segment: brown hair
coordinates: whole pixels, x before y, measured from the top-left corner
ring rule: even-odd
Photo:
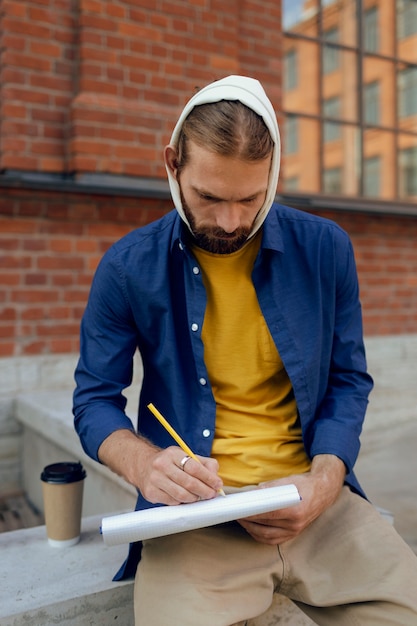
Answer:
[[[239,101],[222,100],[214,103],[203,104],[195,107],[184,121],[179,136],[177,148],[177,166],[179,171],[188,163],[187,141],[191,140],[200,146],[224,156],[231,156],[246,161],[255,161],[262,160],[271,154],[274,144],[269,131],[263,119],[251,109]]]

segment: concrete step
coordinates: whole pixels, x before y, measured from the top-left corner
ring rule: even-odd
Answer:
[[[127,546],[106,547],[99,533],[101,515],[83,519],[81,542],[69,548],[53,548],[48,545],[45,526],[17,530],[0,534],[1,565],[0,570],[0,626],[50,626],[58,624],[62,626],[89,626],[94,623],[103,626],[114,626],[115,622],[124,626],[134,626],[132,601],[133,587],[132,581],[117,583],[112,582],[112,578],[127,553]]]

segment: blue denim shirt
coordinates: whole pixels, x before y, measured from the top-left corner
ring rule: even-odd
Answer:
[[[173,440],[145,406],[152,401],[197,454],[210,456],[215,427],[215,403],[204,359],[204,348],[201,337],[206,301],[201,271],[184,238],[184,225],[175,210],[160,219],[125,236],[105,254],[96,272],[81,327],[81,353],[76,372],[76,389],[74,395],[75,426],[85,450],[96,461],[99,446],[115,429],[135,427],[124,412],[126,401],[121,392],[131,383],[133,355],[138,347],[143,360],[144,374],[138,413],[138,431],[162,448],[174,444]],[[337,455],[347,467],[346,483],[363,495],[353,471],[360,445],[359,439],[372,381],[366,370],[357,274],[351,243],[346,233],[333,222],[274,203],[263,226],[262,243],[253,270],[253,280],[261,309],[293,386],[302,428],[305,449],[310,458],[323,453]],[[153,506],[139,494],[137,508]]]

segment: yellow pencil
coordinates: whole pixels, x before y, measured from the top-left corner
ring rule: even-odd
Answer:
[[[202,463],[198,458],[187,445],[173,428],[153,404],[149,403],[147,406],[148,408],[158,420],[162,425],[169,433],[181,448],[186,454],[199,463]],[[219,489],[218,492],[220,495],[225,496],[223,489]]]

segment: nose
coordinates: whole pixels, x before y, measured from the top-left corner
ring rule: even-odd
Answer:
[[[217,226],[221,228],[228,233],[232,233],[240,226],[241,222],[241,209],[238,204],[232,203],[224,203],[219,208],[216,215],[216,220]]]

